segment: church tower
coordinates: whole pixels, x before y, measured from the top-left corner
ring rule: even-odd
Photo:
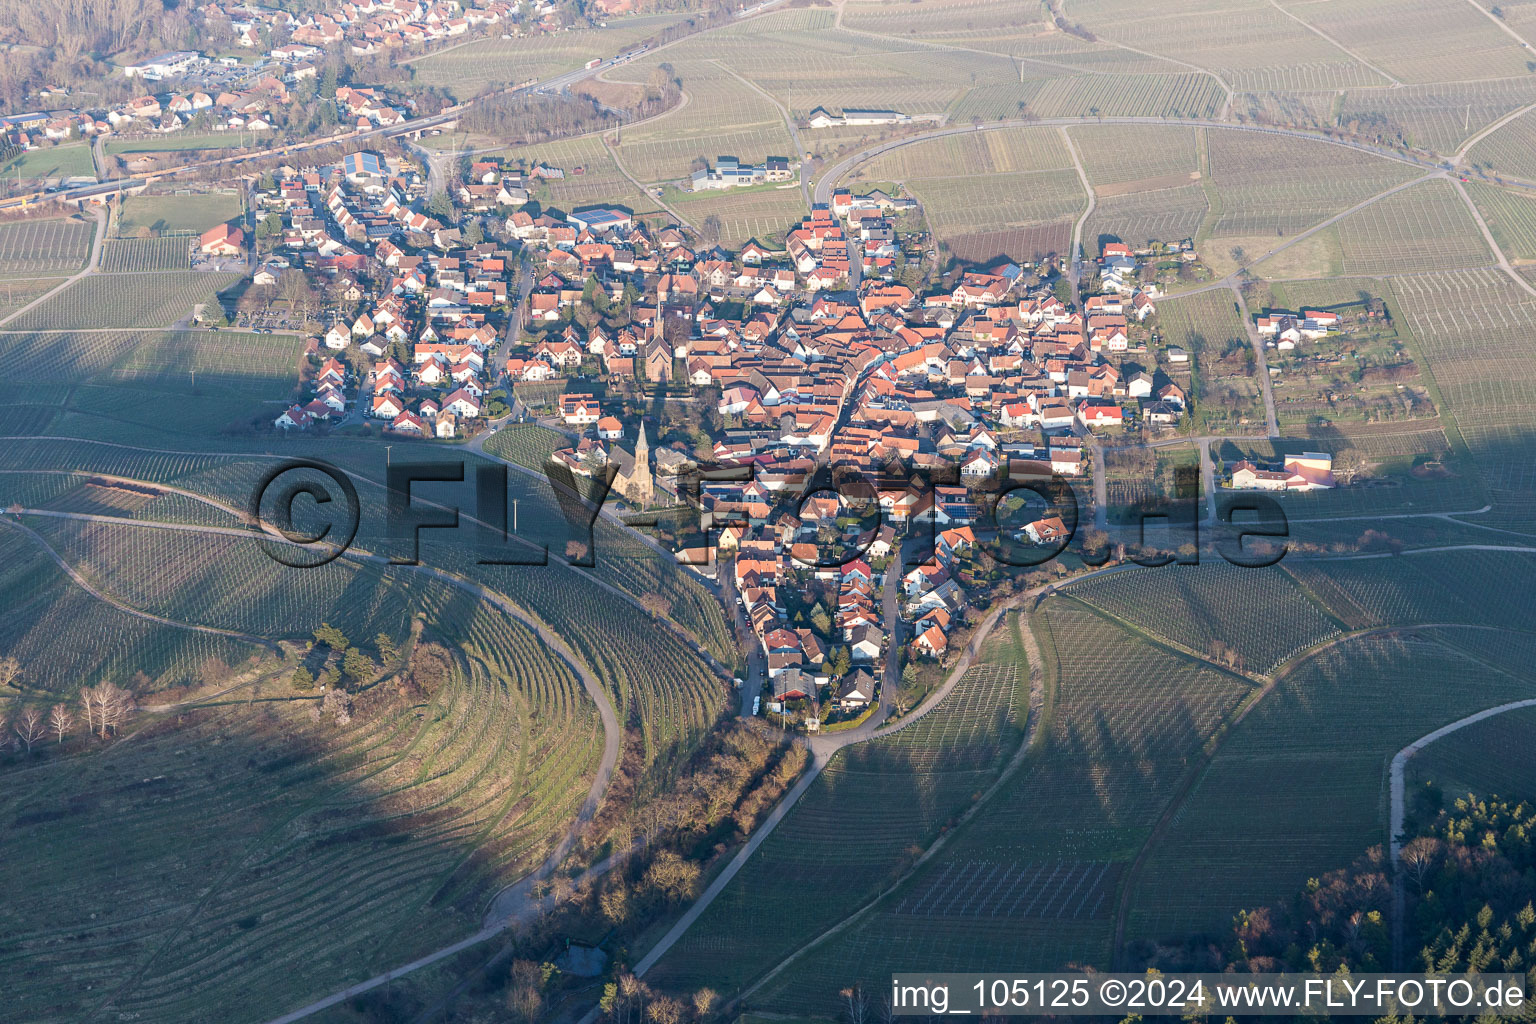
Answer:
[[[615,481],[614,488],[631,504],[643,508],[654,503],[654,480],[649,460],[649,445],[642,417],[632,461]]]

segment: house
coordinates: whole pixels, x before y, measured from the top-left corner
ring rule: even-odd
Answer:
[[[1060,517],[1049,517],[1029,523],[1025,526],[1024,532],[1035,545],[1052,545],[1062,543],[1070,539],[1070,533]]]
[[[857,710],[866,707],[874,700],[876,682],[873,674],[862,668],[849,673],[840,683],[835,690],[834,698],[839,709],[844,711]]]
[[[339,324],[331,328],[324,337],[324,343],[327,348],[336,351],[345,350],[352,341],[352,334]]]
[[[937,625],[932,625],[916,638],[913,645],[916,650],[929,657],[940,658],[947,650],[947,637],[941,628]]]
[[[601,417],[601,406],[592,394],[566,394],[561,396],[560,406],[562,419],[569,425],[583,427],[597,423]]]
[[[480,398],[462,388],[450,394],[444,401],[442,409],[460,418],[475,418],[480,415],[481,407]]]
[[[405,411],[403,400],[397,395],[391,392],[373,395],[370,414],[375,418],[388,419],[392,421]]]
[[[244,230],[225,222],[206,231],[199,237],[199,249],[203,254],[226,256],[238,256],[243,252]]]
[[[597,436],[600,440],[609,441],[621,440],[624,434],[622,424],[615,416],[605,416],[597,420],[596,425]]]
[[[293,405],[274,420],[276,428],[286,430],[297,429],[302,430],[308,428],[312,422],[312,417],[301,406]]]

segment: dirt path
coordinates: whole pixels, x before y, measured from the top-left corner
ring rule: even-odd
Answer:
[[[276,653],[280,653],[279,645],[269,639],[237,631],[183,622],[146,612],[99,590],[88,581],[71,565],[40,535],[20,522],[10,519],[0,520],[5,525],[24,534],[36,544],[82,589],[95,598],[133,617],[171,627],[236,639],[257,645]],[[81,518],[84,514],[74,514],[68,518]]]
[[[1086,222],[1096,209],[1096,198],[1095,191],[1087,175],[1078,149],[1067,128],[1059,126],[1058,131],[1073,160],[1073,165],[1086,196],[1086,205],[1074,224],[1071,243],[1072,249],[1069,279],[1075,303],[1078,299],[1083,258],[1082,235]]]
[[[1390,815],[1389,838],[1390,856],[1393,869],[1393,970],[1401,970],[1405,906],[1405,898],[1400,857],[1405,818],[1405,771],[1408,760],[1427,746],[1462,729],[1492,717],[1523,708],[1536,707],[1536,699],[1528,699],[1508,703],[1480,711],[1439,728],[1416,740],[1398,752],[1390,763]]]

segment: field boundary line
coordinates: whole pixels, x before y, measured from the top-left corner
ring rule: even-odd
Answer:
[[[157,615],[137,608],[98,589],[71,565],[39,534],[23,523],[7,519],[2,521],[8,526],[25,534],[47,553],[56,564],[68,575],[71,580],[93,597],[129,615],[167,626],[227,637],[258,645],[282,656],[281,646],[274,641],[243,632],[181,621]]]

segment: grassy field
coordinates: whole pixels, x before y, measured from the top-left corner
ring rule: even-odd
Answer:
[[[151,152],[173,152],[233,148],[239,148],[243,141],[254,142],[253,136],[243,136],[239,131],[202,134],[180,132],[147,138],[111,140],[104,144],[105,151],[111,155]]]
[[[1439,726],[1487,706],[1536,694],[1536,680],[1488,670],[1466,655],[1439,643],[1411,635],[1348,640],[1304,663],[1261,701],[1229,737],[1164,834],[1153,841],[1150,856],[1132,892],[1129,938],[1155,940],[1177,935],[1221,933],[1238,910],[1275,903],[1300,890],[1307,878],[1346,864],[1387,838],[1387,762],[1401,747]]]
[[[32,149],[15,157],[0,167],[0,176],[35,180],[81,177],[95,179],[96,173],[89,144],[75,143],[48,148]]]
[[[164,328],[193,315],[195,307],[215,304],[217,293],[238,280],[238,275],[219,273],[183,273],[166,272],[125,275],[93,275],[86,277],[7,325],[7,329],[17,331],[68,331],[105,328]]]
[[[214,193],[199,195],[143,195],[130,197],[124,200],[117,230],[121,236],[128,237],[144,227],[160,234],[196,234],[239,215],[241,211],[240,197],[232,191],[227,193]]]
[[[1158,302],[1158,322],[1164,343],[1185,348],[1194,363],[1196,414],[1208,428],[1218,432],[1242,433],[1265,420],[1261,387],[1255,367],[1250,363],[1251,349],[1245,326],[1237,314],[1231,293],[1220,289],[1195,294],[1185,298]]]
[[[869,899],[910,864],[912,856],[997,773],[1001,761],[1019,741],[1029,686],[1022,655],[1004,622],[990,640],[984,657],[933,712],[894,735],[841,750],[743,870],[650,975],[656,980],[682,988],[708,983],[730,992]],[[815,953],[793,973],[805,990],[808,970],[813,972],[816,994],[822,994],[828,978],[846,978],[855,965]],[[775,879],[792,877],[794,898]],[[777,994],[765,994],[764,1005],[782,1006]]]

